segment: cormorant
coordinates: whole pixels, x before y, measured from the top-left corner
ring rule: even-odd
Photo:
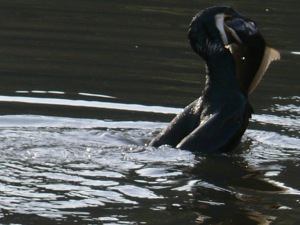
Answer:
[[[249,119],[253,111],[248,100],[248,93],[252,91],[256,87],[271,61],[280,58],[279,52],[267,46],[254,21],[241,15],[228,6],[218,6],[205,9],[199,13],[192,19],[188,33],[189,41],[193,50],[205,60],[207,68],[206,84],[201,97],[193,102],[184,109],[183,112],[176,116],[166,128],[156,137],[151,141],[149,145],[156,147],[163,145],[167,145],[196,152],[226,152],[235,148],[238,144],[248,125]]]

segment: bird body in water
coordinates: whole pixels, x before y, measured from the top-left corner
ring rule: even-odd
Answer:
[[[248,99],[248,94],[256,87],[271,61],[279,58],[279,53],[266,45],[263,38],[257,28],[255,22],[239,14],[229,7],[225,6],[218,6],[209,8],[197,14],[192,20],[188,34],[189,41],[194,51],[198,54],[205,60],[207,68],[206,84],[201,97],[193,102],[184,109],[183,112],[176,116],[166,128],[156,137],[149,144],[156,147],[163,145],[167,145],[196,152],[226,152],[235,148],[238,144],[248,125],[249,120],[253,111]]]

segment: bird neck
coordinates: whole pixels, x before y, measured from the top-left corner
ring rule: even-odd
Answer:
[[[228,49],[222,48],[214,52],[209,55],[206,59],[207,68],[208,72],[206,82],[205,92],[209,93],[210,96],[216,96],[225,95],[234,91],[239,90],[239,88],[236,77],[236,72],[234,59]]]

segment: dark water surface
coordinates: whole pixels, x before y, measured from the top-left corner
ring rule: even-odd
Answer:
[[[80,1],[0,0],[0,150],[0,224],[7,224],[230,224],[294,224],[300,224],[300,183],[299,179],[300,159],[300,102],[299,83],[300,79],[299,12],[300,2],[295,0],[235,1],[185,1],[181,0],[165,1],[118,1],[98,0]],[[204,64],[192,51],[187,41],[187,27],[192,17],[201,9],[220,3],[233,6],[236,10],[256,20],[267,42],[281,52],[282,60],[272,64],[256,91],[250,97],[255,113],[239,147],[234,152],[224,155],[195,155],[191,152],[164,147],[157,149],[145,146],[175,114],[200,95],[204,80]]]

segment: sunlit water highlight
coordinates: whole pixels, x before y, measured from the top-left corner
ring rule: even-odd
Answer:
[[[27,115],[0,116],[0,146],[2,153],[0,161],[0,202],[3,212],[1,217],[7,217],[6,213],[34,215],[57,220],[68,220],[75,217],[80,221],[107,222],[121,224],[132,221],[127,209],[133,211],[140,208],[149,213],[172,210],[183,210],[187,207],[207,207],[205,216],[201,220],[212,221],[214,214],[210,209],[227,207],[231,208],[238,204],[243,208],[248,216],[270,221],[276,220],[277,209],[292,210],[299,204],[298,197],[292,203],[283,196],[288,195],[300,196],[300,187],[289,180],[287,184],[281,174],[289,169],[284,166],[285,162],[293,161],[292,172],[299,169],[300,145],[299,136],[292,137],[275,132],[248,129],[241,144],[241,148],[246,145],[248,150],[239,150],[230,155],[217,156],[195,155],[187,151],[164,147],[157,149],[146,146],[156,132],[167,124],[147,121],[110,121]],[[289,128],[290,132],[299,131],[300,126],[297,117],[299,111],[277,105],[276,110],[289,110],[296,116],[288,118],[269,114],[254,115],[252,121],[262,125],[271,124],[283,130]],[[266,192],[277,197],[276,203],[268,200],[261,206],[255,204],[260,192]],[[104,211],[96,216],[83,209],[101,207]],[[212,171],[211,167],[215,164],[222,167],[223,171]],[[267,215],[259,212],[265,207],[269,207]],[[224,202],[224,195],[233,199],[228,202]],[[195,213],[194,220],[200,220]],[[224,179],[224,170],[228,177]],[[117,210],[115,206],[123,206]],[[146,200],[148,207],[144,206]]]
[[[168,107],[152,106],[148,106],[136,104],[127,104],[107,102],[92,101],[76,100],[67,99],[49,98],[26,97],[22,96],[0,96],[0,102],[16,102],[20,103],[39,104],[67,106],[86,107],[95,108],[114,109],[132,111],[146,112],[161,113],[170,113],[172,114],[180,112],[181,109]],[[85,95],[82,92],[81,95]],[[40,91],[39,93],[44,93]]]

